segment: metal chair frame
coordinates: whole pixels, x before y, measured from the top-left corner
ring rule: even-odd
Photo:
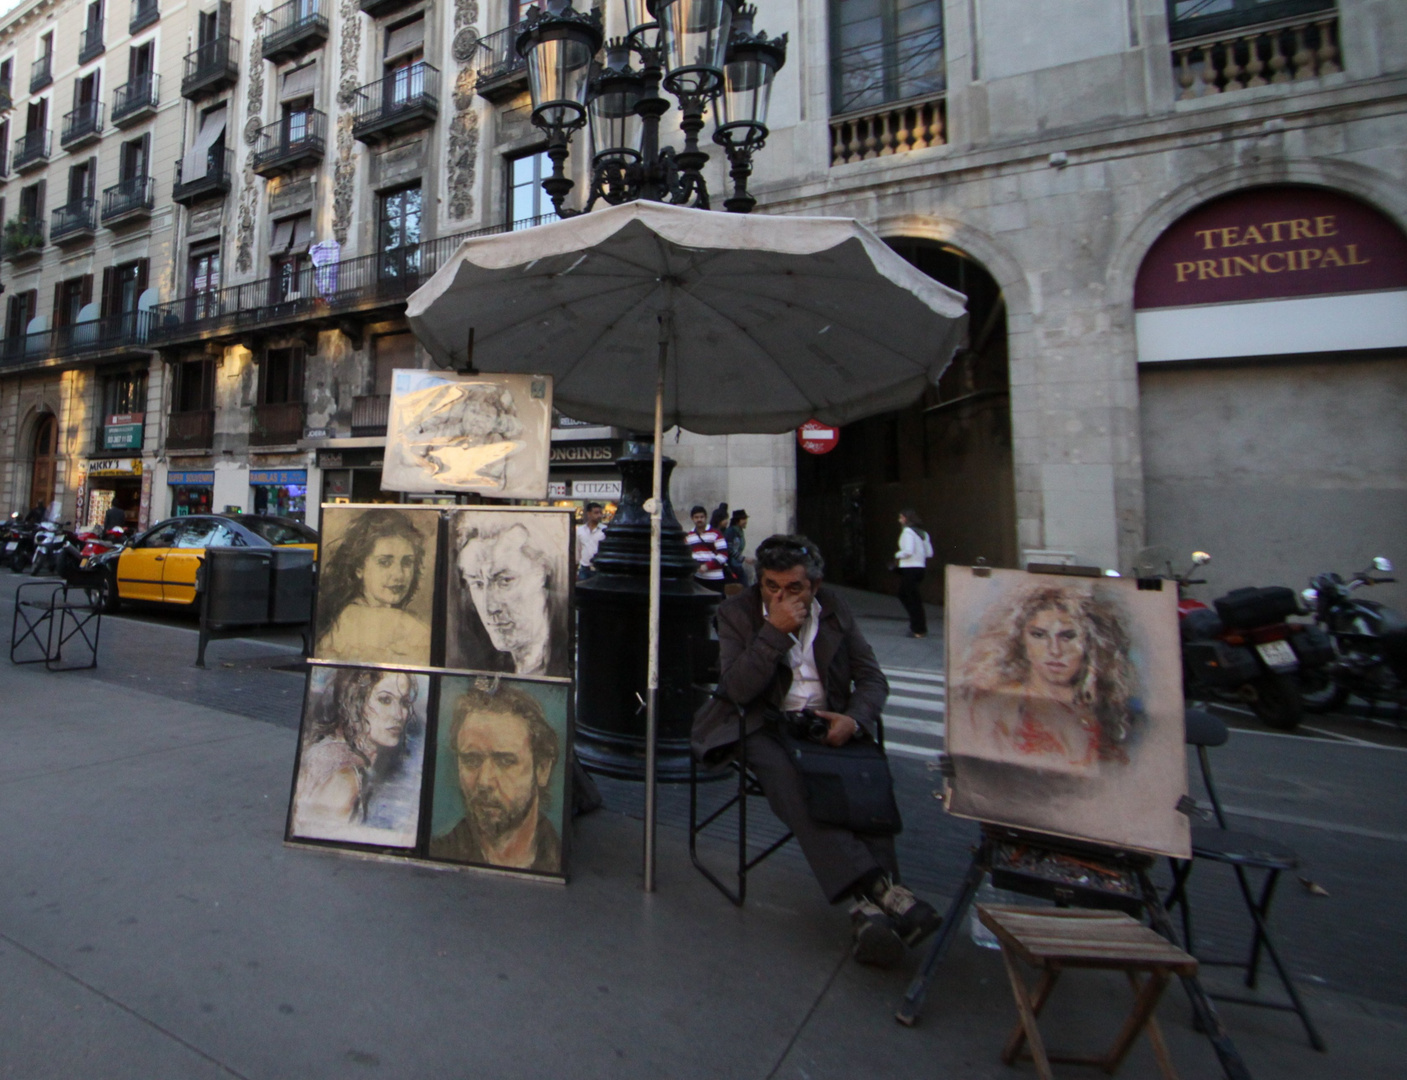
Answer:
[[[45,580],[23,584],[16,590],[9,660],[16,665],[44,663],[47,670],[54,671],[93,669],[97,667],[97,653],[101,628],[102,596],[80,585]],[[63,665],[63,649],[76,638],[88,649],[89,663]],[[32,640],[43,655],[29,659],[17,659],[16,655],[27,640]],[[26,598],[26,593],[49,589],[47,600]],[[83,601],[70,600],[70,591],[83,594]]]

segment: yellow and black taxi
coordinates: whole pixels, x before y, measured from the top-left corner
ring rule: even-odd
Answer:
[[[317,552],[318,532],[298,521],[270,515],[228,514],[181,516],[159,522],[120,548],[91,558],[87,568],[104,570],[104,602],[107,611],[115,611],[123,601],[157,602],[178,605],[191,605],[197,600],[196,576],[206,548],[220,546],[263,548],[288,546],[305,547]]]

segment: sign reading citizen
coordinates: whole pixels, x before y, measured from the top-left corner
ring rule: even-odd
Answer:
[[[1183,216],[1158,239],[1145,258],[1135,284],[1135,309],[1145,309],[1389,290],[1407,287],[1407,240],[1389,220],[1367,205],[1349,197],[1317,188],[1285,186],[1253,189],[1214,200]]]

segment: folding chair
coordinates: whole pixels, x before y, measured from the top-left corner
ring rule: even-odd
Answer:
[[[10,662],[19,665],[43,662],[49,671],[95,669],[102,614],[101,595],[81,586],[51,581],[26,582],[16,590],[10,651]],[[88,653],[88,663],[63,663],[63,649],[71,643],[80,644]],[[40,655],[17,659],[27,642],[31,642]]]
[[[1186,742],[1195,747],[1217,826],[1192,826],[1192,860],[1171,860],[1174,882],[1165,904],[1169,912],[1180,906],[1184,945],[1196,957],[1188,881],[1197,860],[1230,865],[1254,927],[1249,953],[1245,959],[1197,957],[1203,965],[1243,968],[1246,988],[1256,988],[1262,952],[1268,955],[1289,999],[1289,1004],[1239,996],[1212,993],[1208,995],[1219,1000],[1297,1013],[1313,1048],[1322,1052],[1326,1048],[1273,941],[1268,926],[1271,905],[1280,874],[1300,867],[1300,859],[1296,852],[1277,841],[1229,829],[1213,777],[1207,748],[1223,745],[1229,737],[1224,721],[1202,710],[1188,709],[1186,713]],[[1252,887],[1249,871],[1263,871],[1258,894]]]

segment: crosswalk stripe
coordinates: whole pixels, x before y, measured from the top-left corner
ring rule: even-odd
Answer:
[[[912,678],[941,684],[946,682],[946,677],[944,673],[928,669],[896,668],[884,668],[885,674],[905,678]]]
[[[933,759],[937,757],[939,751],[935,748],[928,748],[910,744],[886,741],[885,749],[888,753],[924,759]]]
[[[946,698],[946,689],[939,685],[896,680],[889,680],[890,691],[909,691],[930,694],[938,698]]]
[[[900,695],[891,695],[887,700],[887,707],[900,706],[927,712],[945,712],[945,706],[943,702],[927,698],[919,698]]]
[[[885,715],[883,723],[886,731],[895,730],[940,737],[944,736],[946,725],[943,721],[913,719],[909,717]]]

